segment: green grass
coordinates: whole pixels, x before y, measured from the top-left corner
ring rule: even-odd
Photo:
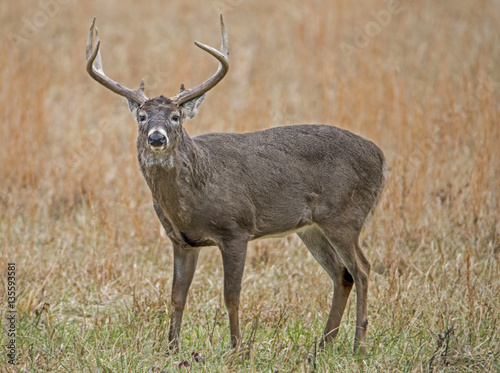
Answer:
[[[37,372],[44,371],[64,371],[95,372],[96,367],[101,372],[136,372],[145,371],[154,366],[176,372],[178,363],[185,360],[190,364],[189,371],[217,372],[228,371],[314,371],[314,366],[319,371],[347,370],[374,372],[386,369],[399,372],[429,371],[499,371],[500,359],[498,330],[492,329],[490,325],[480,325],[477,331],[469,323],[450,320],[451,325],[440,331],[434,331],[426,327],[426,321],[418,316],[403,325],[392,324],[385,329],[380,325],[372,325],[368,343],[369,348],[366,356],[360,357],[350,351],[351,335],[343,329],[335,342],[323,351],[318,351],[316,343],[322,327],[322,320],[311,320],[305,324],[302,319],[292,319],[289,315],[278,331],[272,323],[256,324],[254,320],[246,320],[243,348],[239,351],[231,351],[225,320],[217,321],[213,315],[198,318],[186,317],[181,351],[177,355],[167,356],[165,352],[167,324],[164,311],[152,311],[145,315],[144,310],[138,306],[131,309],[125,307],[110,315],[109,311],[101,316],[96,312],[83,322],[56,321],[50,311],[44,311],[40,317],[23,317],[19,325],[18,349],[23,353],[22,360],[31,362],[24,365],[23,371]],[[192,356],[195,351],[205,359],[205,364],[195,361]]]
[[[351,351],[354,324],[355,290],[352,295],[337,339],[322,352],[317,347],[326,320],[331,284],[298,240],[288,239],[283,243],[276,239],[251,246],[251,252],[283,245],[293,257],[293,263],[279,263],[277,258],[271,258],[272,265],[249,261],[244,287],[242,317],[243,344],[240,350],[234,351],[230,348],[227,317],[221,298],[221,278],[210,271],[218,262],[218,258],[209,258],[217,251],[208,249],[203,258],[206,262],[196,276],[185,313],[182,335],[181,352],[167,356],[168,300],[147,291],[129,294],[121,299],[90,300],[97,289],[96,284],[89,284],[89,291],[82,295],[87,301],[69,303],[76,295],[68,294],[42,309],[19,314],[17,349],[23,371],[142,372],[154,367],[173,372],[179,370],[178,364],[185,360],[190,364],[186,371],[215,372],[361,371],[374,372],[388,369],[395,372],[446,371],[494,372],[500,370],[500,336],[498,325],[498,287],[488,286],[477,289],[471,316],[467,292],[466,263],[462,260],[466,250],[456,252],[456,259],[444,259],[422,270],[411,265],[406,269],[393,268],[381,273],[373,272],[369,304],[370,321],[366,356],[359,356]],[[483,261],[474,264],[473,278],[476,285],[489,282],[498,286],[498,278],[491,278],[491,267],[499,264]],[[151,273],[142,279],[146,282],[155,282],[161,275]],[[204,358],[205,364],[194,360],[192,353],[197,353]],[[437,245],[431,244],[432,255],[438,258]],[[293,294],[286,294],[288,286],[297,286]],[[310,282],[318,282],[314,289],[309,286]],[[408,259],[411,263],[419,254]],[[284,300],[291,296],[289,304]],[[24,293],[19,300],[22,305]]]

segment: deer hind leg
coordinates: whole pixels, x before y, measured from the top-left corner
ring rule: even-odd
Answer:
[[[353,228],[351,229],[341,225],[337,225],[338,229],[327,227],[322,227],[324,234],[335,249],[338,256],[347,270],[347,272],[350,276],[345,276],[347,281],[350,277],[355,281],[357,298],[356,303],[357,308],[356,319],[356,327],[354,343],[354,352],[359,351],[362,355],[365,351],[364,343],[368,321],[366,315],[367,309],[368,284],[370,269],[370,264],[361,249],[358,242],[359,234],[359,230]]]
[[[321,342],[320,347],[323,348],[325,343],[332,341],[338,334],[340,324],[354,281],[352,277],[340,259],[335,250],[329,241],[318,227],[312,227],[305,231],[297,233],[311,253],[332,279],[334,284],[334,290],[331,308],[324,332],[324,338]]]

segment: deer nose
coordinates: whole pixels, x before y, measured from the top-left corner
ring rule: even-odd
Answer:
[[[162,134],[159,132],[154,132],[148,136],[148,143],[153,147],[161,147],[165,145],[166,141],[166,137]]]

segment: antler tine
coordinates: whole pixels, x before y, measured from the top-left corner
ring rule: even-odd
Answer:
[[[149,99],[144,93],[144,83],[143,79],[138,90],[132,90],[114,81],[106,76],[103,71],[100,50],[100,42],[97,28],[95,26],[96,17],[94,17],[90,26],[86,48],[86,59],[87,57],[86,69],[89,75],[95,80],[115,93],[120,95],[141,105]],[[93,49],[94,41],[94,31],[95,29],[96,39],[95,49]]]
[[[228,60],[228,53],[229,55],[228,48],[228,34],[227,34],[223,20],[223,17],[221,13],[220,17],[221,25],[221,51],[226,57]]]
[[[201,84],[193,88],[184,90],[180,92],[175,96],[170,99],[179,105],[193,98],[198,97],[207,92],[220,82],[224,77],[229,69],[228,52],[228,36],[224,24],[222,15],[220,16],[221,24],[221,52],[209,46],[195,41],[195,45],[204,50],[216,58],[219,62],[218,68],[215,74],[210,78]]]
[[[92,54],[93,40],[94,32],[96,17],[94,17],[92,21],[90,26],[88,35],[87,39],[86,50],[86,57],[87,61],[88,61]]]

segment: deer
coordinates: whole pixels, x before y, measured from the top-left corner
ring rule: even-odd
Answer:
[[[216,74],[194,88],[186,89],[183,84],[176,96],[148,98],[144,91],[144,79],[135,91],[108,78],[103,71],[98,31],[93,18],[89,31],[86,48],[86,70],[93,79],[113,92],[127,99],[129,108],[138,124],[137,153],[140,169],[152,195],[153,208],[173,246],[173,276],[171,294],[169,334],[169,348],[179,351],[182,316],[202,247],[217,246],[221,252],[223,267],[223,293],[229,319],[231,348],[238,348],[242,343],[239,321],[240,295],[248,242],[257,239],[283,236],[296,233],[333,282],[332,304],[320,344],[321,349],[336,337],[351,290],[356,284],[356,325],[353,351],[362,353],[366,351],[367,300],[370,265],[359,244],[359,236],[367,218],[371,216],[381,196],[385,179],[385,160],[382,150],[371,141],[338,127],[327,125],[287,125],[246,133],[207,133],[190,137],[183,125],[195,116],[207,92],[214,88],[228,73],[228,36],[221,16],[221,46],[219,50],[198,42],[194,44],[219,61]]]

